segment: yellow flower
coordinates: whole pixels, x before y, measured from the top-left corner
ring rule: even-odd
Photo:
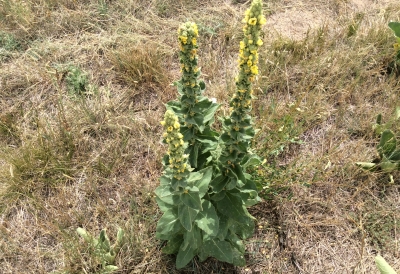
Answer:
[[[173,131],[173,127],[171,126],[170,125],[167,129],[168,132],[172,132]]]
[[[165,121],[161,121],[160,124],[164,126],[165,125]]]
[[[248,22],[248,24],[252,25],[256,25],[257,21],[257,19],[255,18],[250,18]]]
[[[248,42],[249,44],[253,44],[253,40],[249,40]]]
[[[240,41],[240,48],[241,50],[245,49],[246,46],[245,45],[244,41]]]
[[[187,44],[187,39],[189,39],[185,36],[179,36],[179,39],[185,44]]]
[[[248,59],[247,64],[250,68],[252,65],[252,61],[250,60],[249,61]]]
[[[266,18],[264,17],[262,17],[259,22],[260,24],[261,25],[267,24],[266,23]]]
[[[176,120],[173,126],[175,129],[179,129],[180,127],[179,121],[178,123]]]
[[[257,44],[259,46],[263,45],[263,43],[261,39],[258,39]]]
[[[197,36],[198,36],[198,29],[196,24],[194,22],[192,25],[194,35]]]
[[[192,43],[195,47],[197,44],[197,39],[195,38],[192,39]]]
[[[253,75],[257,75],[258,73],[258,68],[255,64],[254,66],[251,66],[250,70],[251,68],[251,72]]]

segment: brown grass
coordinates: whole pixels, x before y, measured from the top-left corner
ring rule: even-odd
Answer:
[[[0,6],[0,30],[14,37],[20,46],[0,49],[0,266],[3,273],[94,273],[100,269],[98,263],[75,231],[81,226],[96,235],[105,227],[113,242],[119,226],[126,230],[127,240],[117,257],[118,273],[377,273],[373,259],[376,253],[381,253],[394,269],[400,269],[399,240],[399,173],[393,173],[395,184],[389,184],[388,174],[364,172],[353,164],[358,161],[371,161],[375,158],[377,138],[371,131],[376,115],[382,112],[384,121],[389,120],[399,102],[399,78],[389,71],[394,55],[392,45],[395,39],[387,26],[388,21],[400,21],[399,5],[394,1],[270,1],[264,5],[268,23],[264,30],[264,44],[260,53],[260,74],[255,88],[258,98],[254,104],[255,124],[260,131],[254,141],[254,147],[268,162],[253,172],[263,189],[260,193],[266,200],[250,209],[257,220],[257,232],[247,243],[247,266],[239,269],[210,259],[202,264],[195,260],[181,272],[174,268],[174,257],[161,254],[162,243],[155,239],[155,226],[160,215],[152,194],[162,170],[161,159],[165,151],[160,142],[161,127],[159,123],[165,109],[163,104],[176,97],[176,90],[170,84],[179,78],[179,69],[176,30],[181,21],[194,20],[199,26],[200,64],[207,87],[206,94],[222,103],[221,113],[226,112],[229,96],[234,90],[238,44],[241,38],[241,19],[248,2],[223,0],[213,1],[164,0],[140,1],[66,1],[50,0],[14,1],[4,0]],[[69,66],[79,67],[90,82],[86,92],[78,96],[71,96],[66,78]]]

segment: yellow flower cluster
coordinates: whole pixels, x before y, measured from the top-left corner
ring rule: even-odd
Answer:
[[[197,85],[196,77],[199,76],[199,70],[197,62],[197,47],[198,29],[196,24],[192,22],[186,22],[179,27],[178,32],[178,37],[180,49],[180,60],[182,76],[182,84],[188,87],[195,88]]]
[[[242,114],[250,110],[251,106],[252,90],[251,84],[259,73],[258,64],[258,49],[263,43],[259,35],[261,30],[262,25],[266,23],[266,20],[262,12],[262,5],[261,0],[254,0],[250,8],[245,13],[245,17],[243,21],[244,25],[243,29],[244,33],[244,39],[240,42],[239,57],[238,64],[239,62],[239,74],[235,81],[236,81],[237,91],[231,102],[234,111]]]
[[[183,140],[183,136],[180,132],[180,126],[178,118],[171,110],[167,110],[165,114],[164,119],[161,123],[163,125],[165,132],[164,130],[163,136],[165,141],[168,145],[168,151],[170,168],[173,169],[174,177],[179,180],[182,178],[181,174],[188,170],[187,159],[187,155],[184,155],[185,145]]]

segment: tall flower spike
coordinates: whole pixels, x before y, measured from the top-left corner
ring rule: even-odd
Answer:
[[[252,119],[249,114],[252,108],[252,100],[253,96],[252,83],[258,73],[258,49],[263,43],[260,37],[261,26],[267,22],[262,11],[262,4],[261,0],[254,0],[250,8],[245,12],[245,16],[243,20],[244,26],[243,25],[244,38],[240,43],[238,64],[239,66],[239,71],[238,75],[235,79],[236,88],[236,92],[232,97],[230,103],[230,117],[225,120],[224,132],[221,137],[225,144],[227,149],[220,158],[222,164],[226,166],[231,165],[227,162],[238,164],[247,153],[250,146],[250,142],[254,135],[254,130],[252,126]]]
[[[180,125],[177,116],[171,110],[167,110],[165,114],[164,119],[161,123],[163,125],[165,132],[164,130],[163,136],[165,141],[168,145],[169,165],[170,168],[173,172],[174,177],[179,180],[183,178],[183,174],[188,171],[187,158],[184,154],[185,144],[183,140],[183,136],[180,132]]]

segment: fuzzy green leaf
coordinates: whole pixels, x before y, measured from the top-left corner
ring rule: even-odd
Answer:
[[[158,238],[168,240],[172,238],[172,235],[180,231],[181,229],[181,225],[178,217],[177,210],[168,210],[170,211],[166,211],[160,219],[157,224],[156,231]]]
[[[214,117],[215,112],[217,111],[220,106],[220,104],[215,104],[214,102],[210,108],[205,111],[204,116],[204,123],[208,123],[207,122],[212,120]]]
[[[199,248],[202,244],[201,232],[199,228],[195,226],[194,226],[192,230],[190,231],[186,231],[183,236],[184,240],[183,244],[182,245],[182,249],[184,250],[189,246],[195,250]]]
[[[222,241],[216,238],[208,241],[204,242],[203,246],[204,252],[213,257],[219,260],[224,262],[233,263],[233,256],[232,247],[230,243],[226,241]]]
[[[187,231],[191,231],[193,226],[193,223],[199,211],[189,207],[188,206],[184,204],[180,204],[178,208],[178,216],[180,221],[182,225]]]
[[[203,176],[203,173],[199,172],[191,172],[188,179],[187,180],[188,183],[193,182],[200,180]]]
[[[183,239],[181,234],[177,234],[179,235],[176,235],[167,242],[166,246],[162,248],[162,252],[166,254],[176,254],[179,249],[179,248],[183,242]]]
[[[400,22],[390,22],[388,25],[394,32],[397,37],[400,37]]]
[[[202,206],[203,210],[199,212],[196,218],[195,222],[197,226],[205,232],[204,237],[209,236],[213,237],[217,235],[219,230],[219,219],[214,207],[211,202],[207,201],[208,200],[203,200]]]
[[[245,222],[247,219],[247,213],[244,208],[243,205],[242,199],[239,197],[230,193],[226,193],[225,197],[222,200],[215,202],[217,210],[223,214],[229,217],[238,222]]]
[[[390,130],[386,130],[382,133],[381,137],[380,142],[378,145],[377,149],[381,158],[383,158],[383,156],[388,156],[392,153],[393,153],[396,148],[396,139],[394,133]]]
[[[174,192],[173,188],[170,187],[170,185],[160,185],[160,186],[156,188],[155,193],[159,199],[165,203],[172,205],[176,205],[179,204],[179,195],[174,194]]]
[[[224,188],[227,183],[229,178],[225,176],[220,175],[215,178],[210,182],[210,186],[211,186],[214,193],[218,193],[219,192]]]
[[[174,206],[170,204],[163,202],[160,198],[156,197],[156,201],[160,209],[163,213],[173,208]]]
[[[384,258],[379,255],[375,257],[375,261],[378,268],[381,274],[396,274],[396,273],[392,267],[386,262]]]
[[[188,206],[194,209],[201,210],[202,210],[201,203],[200,195],[199,190],[197,187],[193,187],[189,189],[184,190],[186,191],[180,195],[180,198],[183,203]]]
[[[192,260],[195,255],[195,249],[190,246],[184,250],[183,251],[182,244],[177,255],[176,264],[176,268],[179,269],[183,268],[184,267]]]
[[[203,169],[200,171],[199,172],[203,174],[203,175],[200,180],[198,180],[195,184],[195,185],[199,190],[199,195],[201,198],[208,192],[209,186],[211,179],[213,171],[213,169],[212,167],[208,167],[204,169]]]

